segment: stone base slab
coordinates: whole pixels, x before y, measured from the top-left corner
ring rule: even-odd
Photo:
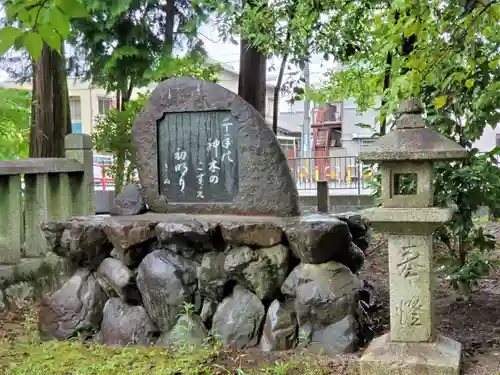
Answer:
[[[436,342],[431,343],[419,342],[398,342],[390,341],[390,335],[387,334],[372,341],[360,360],[361,375],[460,375],[461,345],[459,342],[443,336],[438,336]]]

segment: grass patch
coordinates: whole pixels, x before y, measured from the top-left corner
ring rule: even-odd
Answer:
[[[283,375],[357,375],[357,370],[352,363],[313,355],[303,352],[267,354],[256,351],[241,353],[222,350],[216,346],[208,349],[198,350],[184,350],[170,351],[160,348],[114,348],[97,344],[83,343],[77,340],[43,342],[39,339],[33,314],[29,314],[25,320],[21,320],[17,325],[10,324],[10,333],[0,340],[0,374],[4,375],[123,375],[127,374],[142,375],[224,375],[228,374],[245,375],[270,374]]]

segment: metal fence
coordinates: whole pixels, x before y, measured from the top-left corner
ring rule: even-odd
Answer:
[[[354,194],[363,192],[369,188],[366,182],[367,176],[364,172],[364,165],[354,156],[348,156],[346,157],[323,157],[301,158],[288,158],[288,162],[294,179],[297,185],[297,189],[302,193],[316,193],[317,185],[317,181],[328,181],[329,190],[337,190],[341,189],[345,193],[349,190]],[[95,190],[107,191],[114,190],[114,182],[113,178],[107,177],[105,171],[108,165],[95,163],[93,164],[94,176],[94,184]]]
[[[328,181],[329,185],[329,189],[343,189],[356,190],[359,192],[368,188],[365,181],[367,177],[364,172],[364,165],[354,156],[348,156],[344,157],[323,157],[301,158],[289,158],[288,160],[291,171],[297,185],[298,190],[317,190],[316,181]]]

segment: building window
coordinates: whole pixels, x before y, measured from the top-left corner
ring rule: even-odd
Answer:
[[[72,122],[72,133],[83,133],[83,127],[81,122]]]
[[[111,98],[101,97],[99,98],[98,99],[98,114],[101,115],[107,115],[112,107],[113,107],[113,99]]]
[[[361,140],[361,149],[364,149],[370,146],[375,140],[376,139],[363,139],[365,140]]]
[[[83,126],[81,120],[81,100],[80,96],[71,96],[69,97],[70,105],[70,113],[72,125],[72,133],[83,133]]]
[[[80,122],[81,120],[81,101],[80,96],[70,96],[69,101],[70,99],[70,113],[72,122]]]

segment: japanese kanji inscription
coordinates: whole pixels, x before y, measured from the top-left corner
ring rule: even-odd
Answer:
[[[239,185],[238,176],[238,160],[237,133],[239,124],[229,111],[205,111],[196,112],[167,113],[164,119],[158,125],[158,153],[160,177],[160,194],[166,197],[169,202],[195,203],[212,202],[231,202],[238,192]]]

